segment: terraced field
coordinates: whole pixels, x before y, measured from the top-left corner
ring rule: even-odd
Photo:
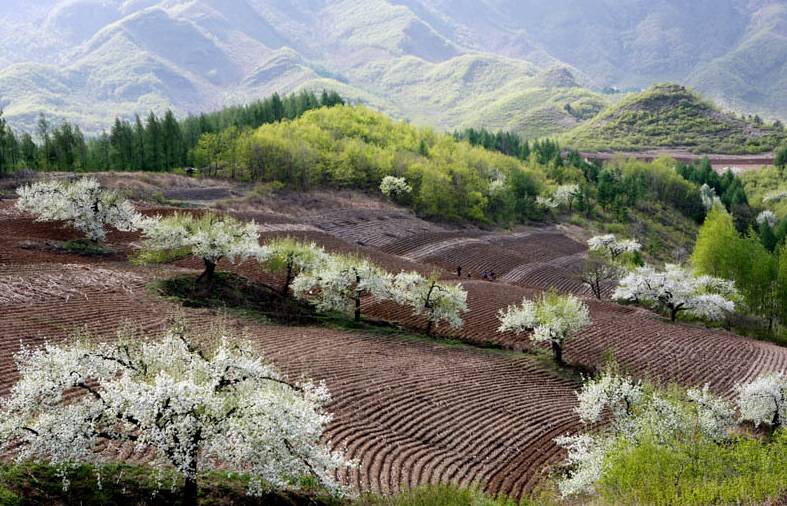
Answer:
[[[359,469],[340,477],[358,489],[387,492],[426,483],[451,481],[466,484],[479,480],[486,490],[522,498],[562,456],[552,438],[579,428],[574,412],[576,381],[561,377],[533,356],[528,337],[497,333],[497,311],[550,288],[585,294],[571,270],[583,260],[584,246],[552,228],[523,229],[509,234],[470,229],[457,230],[424,222],[406,213],[354,209],[275,218],[265,223],[265,213],[243,213],[244,218],[256,217],[264,240],[286,235],[314,241],[330,250],[367,256],[390,271],[415,270],[426,273],[437,270],[445,280],[457,280],[456,266],[463,266],[462,284],[467,289],[469,309],[462,329],[437,328],[437,336],[455,338],[464,344],[411,336],[427,323],[396,304],[364,301],[364,314],[373,319],[398,323],[404,331],[342,331],[320,327],[275,325],[225,315],[226,323],[249,335],[270,360],[289,373],[326,381],[335,398],[330,407],[336,416],[325,437],[359,461]],[[46,247],[47,241],[66,241],[77,237],[71,231],[47,224],[38,224],[12,211],[10,202],[0,202],[0,393],[7,392],[16,377],[11,356],[21,341],[34,345],[61,338],[86,325],[99,337],[111,337],[114,329],[124,321],[147,330],[161,329],[177,306],[150,294],[144,287],[151,279],[199,270],[199,262],[188,260],[157,268],[135,267],[126,260],[137,238],[134,234],[110,234],[111,255],[85,258]],[[787,349],[688,324],[670,324],[649,311],[588,299],[594,324],[566,347],[565,358],[571,363],[593,369],[610,354],[632,375],[688,385],[710,383],[718,393],[729,394],[734,382],[752,378],[763,372],[787,369]],[[273,285],[282,281],[250,262],[237,266],[219,266]],[[179,308],[201,326],[217,319],[214,311]],[[498,282],[480,280],[480,272],[495,271]]]
[[[551,439],[576,429],[579,422],[573,412],[575,382],[558,377],[527,355],[453,345],[392,333],[345,332],[316,327],[268,325],[226,316],[226,324],[248,335],[268,358],[294,377],[304,374],[314,379],[326,381],[335,399],[329,408],[336,416],[325,437],[336,447],[345,447],[350,457],[357,459],[360,467],[340,478],[360,490],[393,491],[421,484],[451,481],[466,484],[481,480],[487,490],[520,497],[541,479],[544,467],[560,460],[560,453]],[[111,338],[118,325],[127,324],[149,332],[163,328],[177,307],[146,292],[145,284],[154,278],[177,274],[182,268],[147,269],[134,267],[123,261],[86,261],[81,265],[69,264],[71,255],[39,251],[23,265],[4,263],[0,269],[0,392],[6,394],[17,377],[12,358],[21,341],[31,346],[62,339],[85,326],[98,338]],[[180,309],[197,325],[208,325],[218,315],[208,310]],[[12,262],[19,243],[33,238],[3,235],[0,242]],[[123,250],[128,244],[117,243],[112,246]]]

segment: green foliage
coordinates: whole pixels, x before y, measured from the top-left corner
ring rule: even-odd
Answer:
[[[740,178],[750,201],[753,206],[766,207],[774,211],[779,218],[782,219],[787,217],[787,199],[783,199],[775,202],[763,202],[768,195],[787,190],[787,186],[780,170],[774,167],[768,167],[753,171],[747,171],[741,174]]]
[[[596,150],[611,149],[626,151],[666,147],[684,147],[695,151],[709,153],[759,153],[772,150],[786,138],[782,128],[760,124],[718,111],[713,105],[705,101],[698,95],[679,85],[662,84],[626,98],[610,107],[594,118],[561,137],[564,143],[575,148]]]
[[[667,445],[655,438],[646,439],[635,444],[621,443],[607,456],[605,472],[598,486],[599,493],[606,503],[618,505],[689,505],[726,504],[757,505],[769,503],[783,497],[787,490],[787,432],[779,431],[769,440],[761,440],[751,437],[741,436],[726,444],[720,444],[701,438],[685,441],[669,441]]]
[[[711,210],[699,232],[692,258],[692,264],[698,273],[716,276],[734,281],[744,300],[746,311],[769,320],[769,330],[775,318],[779,318],[784,325],[787,314],[787,256],[783,247],[777,254],[772,253],[763,242],[762,237],[752,230],[744,237],[737,232],[731,215],[718,206]]]
[[[173,249],[149,250],[145,249],[137,251],[131,259],[131,262],[140,265],[153,265],[170,263],[190,256],[191,252],[191,248],[184,247],[186,248]]]
[[[784,143],[775,151],[774,164],[777,168],[784,169],[787,165],[787,143]]]
[[[535,207],[535,199],[544,183],[544,177],[515,159],[458,141],[450,136],[396,122],[381,114],[362,107],[340,106],[309,111],[296,120],[265,125],[253,132],[245,132],[224,148],[238,153],[240,162],[236,178],[258,182],[279,181],[290,188],[303,191],[319,187],[350,188],[375,191],[385,176],[404,177],[413,189],[409,203],[421,216],[452,220],[513,223],[540,217],[542,213]],[[491,191],[491,182],[499,179],[505,181],[500,191]],[[218,154],[219,158],[226,159],[228,155]]]

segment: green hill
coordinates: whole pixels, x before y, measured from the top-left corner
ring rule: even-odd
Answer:
[[[783,128],[762,124],[724,112],[692,91],[682,86],[671,84],[660,84],[640,93],[632,95],[610,107],[594,118],[563,136],[562,143],[574,148],[588,150],[618,150],[627,151],[664,148],[684,148],[695,152],[737,154],[766,152],[774,149],[786,136]]]

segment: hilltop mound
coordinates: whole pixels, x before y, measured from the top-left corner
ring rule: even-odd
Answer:
[[[596,117],[565,135],[564,142],[575,148],[597,150],[636,150],[666,147],[679,147],[699,152],[732,153],[758,153],[772,150],[785,138],[784,129],[756,123],[721,111],[714,105],[687,88],[672,84],[660,84],[640,93],[634,94],[607,109]]]

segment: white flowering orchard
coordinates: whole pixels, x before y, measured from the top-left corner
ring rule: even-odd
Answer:
[[[417,315],[425,316],[428,322],[426,332],[430,336],[433,328],[444,322],[455,328],[461,327],[463,323],[461,314],[467,311],[467,292],[458,284],[441,283],[436,276],[426,278],[416,272],[401,272],[394,277],[390,285],[391,297],[395,302],[412,308]]]
[[[605,420],[611,422],[589,432],[555,438],[556,443],[568,451],[565,465],[567,472],[558,484],[562,497],[593,493],[595,485],[603,476],[609,452],[624,443],[631,449],[644,440],[671,448],[677,444],[695,443],[701,439],[723,444],[736,426],[733,406],[728,402],[712,394],[709,387],[688,390],[684,395],[666,394],[628,378],[607,371],[597,379],[587,381],[581,391],[577,393],[579,404],[576,410],[583,422],[590,427]]]
[[[293,280],[292,289],[296,298],[309,301],[321,312],[335,311],[353,314],[356,321],[361,321],[361,300],[364,295],[368,295],[378,300],[385,300],[389,298],[391,276],[375,265],[367,260],[352,256],[333,255],[317,270],[303,272]]]
[[[409,185],[404,177],[386,176],[382,179],[380,186],[380,191],[387,197],[395,200],[399,199],[412,192],[412,187]]]
[[[760,377],[750,382],[736,385],[737,402],[741,420],[752,422],[756,426],[763,424],[775,428],[781,426],[787,426],[787,376],[781,373],[775,373]]]
[[[285,281],[282,290],[283,296],[288,296],[290,287],[295,278],[303,272],[318,271],[328,262],[330,258],[323,248],[319,247],[314,243],[304,243],[289,237],[276,239],[266,244],[264,248],[260,250],[259,261],[272,273],[284,273]]]
[[[562,356],[563,348],[566,342],[574,337],[585,327],[591,323],[589,311],[585,303],[573,295],[560,295],[555,292],[548,292],[533,300],[524,299],[521,306],[513,305],[499,312],[498,316],[500,323],[499,332],[513,331],[517,334],[533,330],[530,339],[535,342],[543,342],[550,343],[556,361],[560,366],[564,364]]]
[[[736,309],[733,299],[738,296],[733,282],[710,276],[696,276],[683,267],[673,264],[667,264],[664,271],[659,271],[649,266],[640,267],[623,277],[613,295],[616,300],[652,305],[668,314],[671,320],[675,322],[679,313],[684,312],[698,318],[708,320],[721,320]]]
[[[185,256],[193,256],[204,260],[205,271],[200,275],[199,280],[211,281],[215,272],[217,263],[224,258],[237,262],[260,255],[259,235],[256,224],[252,222],[243,223],[229,216],[220,216],[209,213],[199,216],[177,213],[170,216],[145,219],[139,222],[144,236],[143,249],[149,252],[177,252]]]
[[[111,227],[121,231],[135,230],[139,216],[132,204],[122,197],[116,192],[102,188],[95,178],[82,178],[72,182],[44,181],[17,188],[18,199],[16,205],[19,210],[33,214],[39,222],[64,221],[85,234],[86,238],[92,241],[103,241],[106,236],[106,227]]]
[[[148,340],[120,334],[116,343],[93,344],[86,341],[62,347],[49,344],[41,349],[24,348],[15,356],[21,377],[0,408],[0,452],[13,449],[19,461],[41,461],[64,469],[83,463],[101,464],[112,458],[105,444],[148,456],[152,450],[155,466],[173,466],[185,479],[183,504],[197,505],[198,473],[211,469],[248,474],[250,495],[260,495],[267,487],[295,488],[302,477],[311,476],[333,491],[340,491],[333,478],[335,469],[349,465],[341,453],[328,450],[321,442],[322,433],[332,417],[324,409],[331,396],[324,385],[304,381],[292,383],[259,357],[248,344],[226,335],[191,335],[182,324],[176,324],[159,340]]]

